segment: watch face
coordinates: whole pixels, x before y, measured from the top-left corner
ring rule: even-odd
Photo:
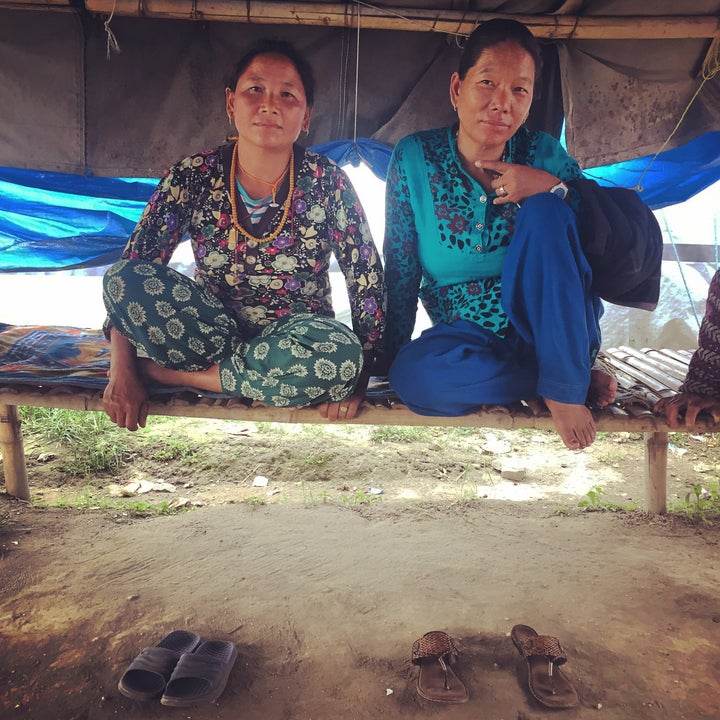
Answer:
[[[550,192],[562,199],[566,197],[568,189],[565,185],[561,183],[551,188]]]

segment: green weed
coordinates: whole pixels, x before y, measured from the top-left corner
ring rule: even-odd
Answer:
[[[595,485],[587,492],[586,497],[582,499],[578,502],[578,506],[586,511],[631,511],[636,509],[636,505],[632,504],[622,505],[610,502],[602,501],[601,499],[605,491],[601,486]]]
[[[382,498],[378,495],[371,494],[365,491],[357,491],[353,496],[345,496],[341,499],[343,503],[349,505],[362,505],[380,502]]]
[[[258,496],[252,496],[245,498],[242,502],[252,508],[252,509],[256,509],[263,506],[267,504],[266,499]]]
[[[477,486],[474,482],[470,481],[468,478],[474,468],[472,463],[467,463],[461,472],[455,480],[456,486],[454,490],[457,502],[466,502],[478,499]]]
[[[669,443],[679,448],[686,447],[688,443],[688,437],[686,433],[670,433],[668,439]]]
[[[720,517],[720,483],[711,483],[706,487],[700,484],[694,484],[686,494],[684,500],[673,502],[669,508],[670,512],[687,515],[691,519],[700,521],[706,524],[710,524]]]
[[[305,456],[302,460],[302,464],[307,467],[322,467],[327,465],[333,458],[333,453],[323,453],[313,454]]]
[[[325,489],[320,490],[316,495],[311,485],[307,484],[303,479],[300,483],[303,499],[303,504],[309,506],[314,506],[318,504],[327,504],[333,501],[331,494]]]

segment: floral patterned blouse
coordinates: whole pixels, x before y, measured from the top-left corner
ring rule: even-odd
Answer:
[[[443,128],[417,133],[404,138],[395,147],[389,168],[386,191],[385,269],[388,292],[388,307],[385,345],[390,359],[410,340],[415,324],[417,301],[419,296],[433,324],[464,319],[477,323],[497,334],[504,335],[508,321],[500,303],[502,265],[513,233],[517,206],[512,203],[493,205],[495,193],[487,194],[481,185],[464,170],[458,155],[454,128]],[[532,132],[523,127],[507,142],[506,161],[541,168],[566,181],[583,177],[577,163],[552,136],[542,132]],[[571,206],[577,205],[571,196]]]
[[[380,258],[373,241],[364,212],[347,175],[329,159],[295,145],[294,152],[294,190],[286,220],[275,240],[263,243],[280,225],[289,188],[288,177],[277,192],[277,208],[269,207],[258,225],[251,224],[238,191],[236,197],[242,226],[261,243],[250,240],[233,228],[229,189],[233,141],[213,150],[193,154],[172,167],[160,181],[131,236],[122,257],[168,263],[178,244],[189,234],[195,256],[195,281],[219,298],[238,321],[242,331],[254,337],[267,325],[288,314],[309,312],[334,317],[329,270],[333,254],[344,276],[349,297],[353,329],[367,352],[379,349],[384,327],[384,280]]]

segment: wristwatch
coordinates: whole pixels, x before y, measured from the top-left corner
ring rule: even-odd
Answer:
[[[549,192],[564,200],[568,194],[569,188],[564,182],[561,181],[548,190]]]

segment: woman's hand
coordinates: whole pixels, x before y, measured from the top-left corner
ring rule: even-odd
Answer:
[[[110,373],[110,378],[103,395],[103,407],[112,422],[120,427],[124,427],[131,431],[135,431],[140,427],[145,427],[148,413],[148,395],[144,385],[134,372],[124,372]]]
[[[720,400],[703,395],[692,393],[681,393],[670,398],[663,398],[654,405],[653,412],[657,415],[664,415],[670,428],[678,428],[681,424],[679,415],[684,412],[684,423],[687,428],[695,424],[698,414],[702,411],[706,411],[712,416],[715,423],[720,422]]]
[[[542,192],[546,192],[560,181],[557,177],[546,171],[528,166],[498,161],[487,161],[479,160],[475,162],[475,166],[488,172],[493,178],[491,186],[498,196],[494,199],[493,204],[519,203],[531,196]]]
[[[356,415],[359,408],[364,399],[364,391],[361,395],[356,390],[354,394],[340,402],[328,402],[320,404],[317,407],[322,417],[331,421],[342,422],[353,419]]]
[[[335,422],[342,422],[353,419],[356,415],[360,406],[364,400],[370,377],[366,358],[366,363],[364,368],[361,372],[354,390],[351,396],[340,402],[328,402],[320,404],[317,407],[322,417]]]

